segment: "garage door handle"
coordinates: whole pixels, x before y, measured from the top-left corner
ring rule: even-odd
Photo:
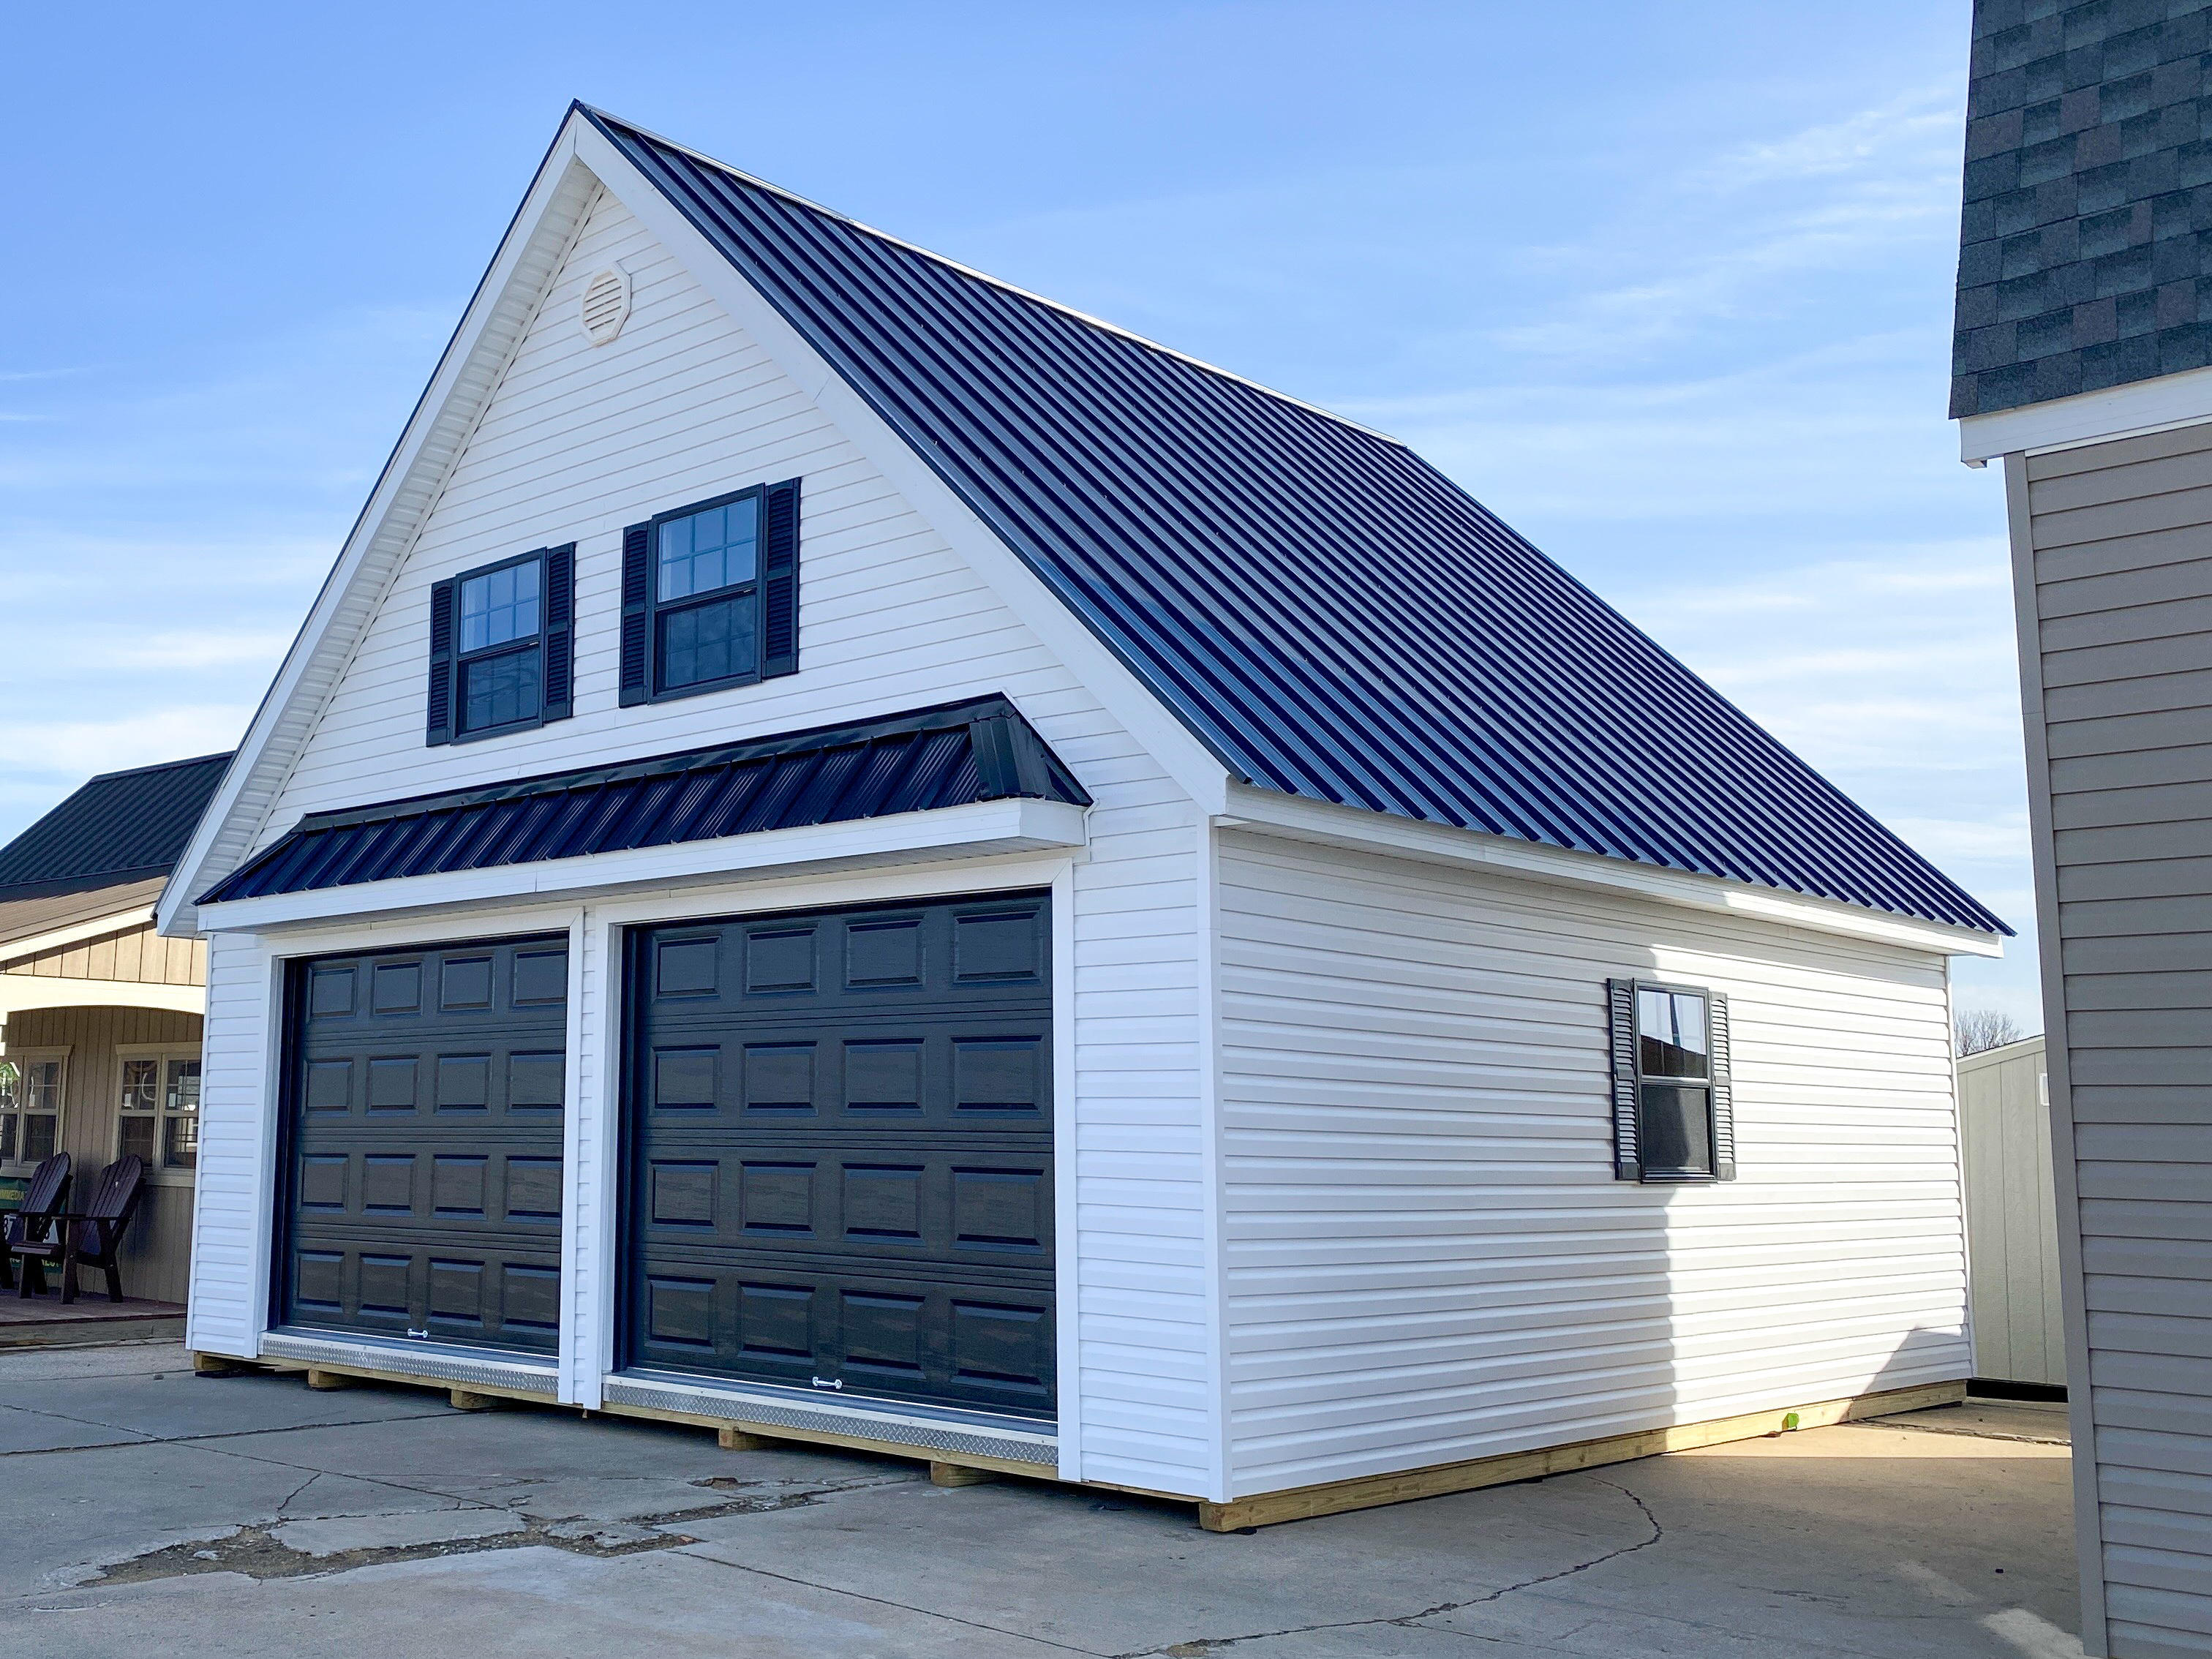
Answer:
[[[811,1380],[815,1388],[842,1390],[842,1379],[826,1379],[814,1376]]]

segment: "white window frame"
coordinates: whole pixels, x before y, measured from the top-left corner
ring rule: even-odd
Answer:
[[[64,1150],[64,1138],[68,1126],[69,1061],[70,1052],[70,1045],[9,1045],[0,1052],[0,1058],[14,1063],[24,1079],[18,1085],[24,1091],[15,1105],[5,1109],[8,1115],[15,1116],[17,1123],[15,1156],[0,1160],[0,1170],[12,1175],[27,1173],[35,1169],[39,1160],[26,1161],[21,1156],[22,1119],[28,1114],[27,1068],[33,1062],[57,1061],[62,1067],[55,1113],[56,1121],[55,1152]]]
[[[153,1156],[145,1159],[145,1178],[149,1185],[190,1187],[196,1182],[197,1164],[172,1166],[166,1163],[167,1137],[165,1125],[171,1117],[188,1115],[168,1111],[167,1102],[171,1062],[180,1060],[204,1063],[201,1043],[185,1042],[117,1044],[117,1066],[114,1083],[116,1123],[108,1157],[121,1158],[123,1126],[126,1121],[151,1120],[154,1125]],[[156,1063],[157,1102],[154,1112],[125,1112],[122,1105],[126,1060],[151,1060]]]

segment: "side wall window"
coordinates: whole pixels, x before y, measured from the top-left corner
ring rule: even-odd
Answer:
[[[1657,1184],[1735,1180],[1735,1143],[1727,998],[1704,988],[1617,978],[1607,981],[1616,1178]]]
[[[161,1049],[131,1047],[118,1049],[120,1086],[116,1156],[137,1155],[149,1170],[196,1169],[202,1060],[198,1048]]]
[[[0,1165],[34,1166],[58,1150],[66,1064],[66,1049],[15,1049],[0,1060]]]
[[[629,705],[739,686],[795,672],[799,480],[752,488],[663,513],[625,530],[619,701]]]
[[[433,585],[425,741],[433,745],[535,728],[573,713],[574,544],[507,559]]]

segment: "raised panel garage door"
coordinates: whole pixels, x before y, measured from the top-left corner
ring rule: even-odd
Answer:
[[[793,1385],[1042,1414],[1054,1407],[1050,934],[1047,896],[1029,895],[663,927],[630,936],[627,1362]]]
[[[545,1352],[557,1348],[568,954],[565,937],[553,936],[318,958],[291,968],[285,1196],[276,1319],[291,1325]]]

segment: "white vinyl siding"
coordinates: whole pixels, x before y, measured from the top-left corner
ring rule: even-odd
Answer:
[[[1923,952],[1520,880],[1229,833],[1221,851],[1221,1097],[1231,1492],[1239,1496],[1966,1376],[1965,1264],[1944,959]],[[1613,975],[1708,987],[1730,997],[1739,1180],[1702,1188],[1644,1187],[1612,1178],[1605,983]]]
[[[1061,1170],[1079,1192],[1079,1302],[1062,1310],[1084,1333],[1080,1375],[1060,1379],[1063,1400],[1079,1394],[1086,1478],[1197,1493],[1209,1453],[1197,1078],[1195,808],[1161,768],[725,312],[611,197],[601,196],[254,841],[264,847],[307,812],[891,714],[996,691],[1008,695],[1093,794],[1090,853],[1073,878],[1075,1047],[1081,1117]],[[617,706],[621,531],[660,509],[801,475],[799,672],[752,686],[662,704]],[[453,748],[424,745],[425,673],[431,584],[502,556],[569,540],[576,542],[575,717],[535,731]],[[209,1133],[222,1121],[225,1157],[244,1159],[262,1084],[245,1085],[246,1045],[266,1043],[266,985],[235,989],[238,1048],[217,1087],[211,1038]],[[212,1334],[256,1328],[233,1276],[251,1261],[231,1233],[260,1225],[219,1183],[202,1206],[211,1224],[209,1346],[239,1352]],[[592,273],[619,263],[632,274],[633,311],[616,342],[593,347],[577,323],[579,294]],[[566,1289],[580,1340],[599,1342],[600,1263],[575,1260]],[[579,1134],[593,1133],[605,1073],[599,1027],[586,1024],[580,1056]],[[608,965],[586,951],[587,1005],[603,1007]],[[487,908],[487,931],[513,931]]]

